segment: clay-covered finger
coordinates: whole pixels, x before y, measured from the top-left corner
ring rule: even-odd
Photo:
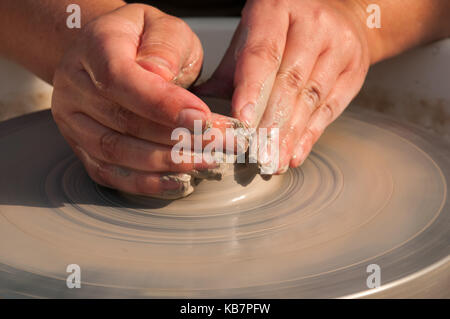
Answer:
[[[168,178],[166,174],[150,173],[134,170],[110,164],[91,157],[87,152],[80,147],[76,146],[73,149],[82,162],[89,176],[97,183],[104,186],[116,189],[133,194],[157,197],[163,197],[168,198],[173,197],[179,197],[186,193],[190,193],[189,184],[174,178]]]
[[[302,164],[311,152],[313,146],[324,132],[327,126],[331,124],[345,109],[351,101],[357,94],[361,88],[367,69],[358,69],[356,70],[349,70],[340,75],[335,86],[320,107],[313,113],[296,144],[290,163],[290,167],[296,167]]]
[[[60,120],[58,124],[60,129],[64,136],[74,141],[93,157],[108,163],[137,170],[148,172],[187,172],[195,169],[202,170],[209,168],[216,167],[214,162],[208,162],[202,157],[195,159],[193,152],[182,152],[181,160],[176,162],[173,156],[171,147],[150,142],[121,134],[102,125],[82,113],[72,113],[70,123]]]
[[[64,114],[54,108],[54,116],[60,117],[64,117],[63,121],[70,121],[70,115],[64,115],[76,112],[80,112],[85,114],[106,127],[123,134],[136,137],[151,142],[172,146],[179,142],[179,139],[173,139],[172,134],[176,128],[172,128],[140,116],[132,112],[126,108],[97,94],[95,86],[92,84],[88,75],[85,71],[80,70],[74,74],[72,81],[76,82],[78,85],[70,87],[72,99],[66,99],[67,93],[63,96],[56,92],[53,97],[53,104],[64,104]],[[237,151],[238,135],[233,133],[227,133],[227,129],[237,130],[244,127],[242,123],[233,118],[214,113],[212,113],[208,131],[214,130],[208,135],[199,123],[197,123],[197,132],[190,132],[191,140],[191,149],[194,150],[195,140],[195,133],[203,132],[204,136],[200,140],[200,145],[204,147],[212,142],[216,137],[210,138],[207,136],[214,135],[219,136],[222,140],[220,151],[226,149],[232,151],[229,145],[234,144],[234,150]],[[219,105],[228,106],[230,102],[216,99],[208,99],[207,103],[214,103],[215,108]]]
[[[236,65],[234,77],[234,91],[232,101],[232,115],[251,126],[256,126],[265,108],[277,72],[283,55],[289,23],[289,13],[266,1],[251,1],[246,6],[242,15],[242,24],[244,39],[240,42],[240,46],[236,48]]]
[[[275,167],[272,173],[283,172],[287,169],[289,163],[287,157],[291,158],[289,152],[293,149],[294,140],[296,135],[300,135],[302,129],[308,119],[309,114],[299,109],[299,95],[311,74],[312,71],[321,52],[326,49],[326,44],[318,38],[310,37],[310,33],[296,25],[289,29],[286,46],[279,70],[276,75],[273,87],[263,115],[258,128],[268,128],[278,129],[279,140],[278,145],[279,150],[278,155],[279,168]],[[308,47],[303,44],[308,42]]]
[[[298,94],[298,100],[291,118],[280,129],[280,173],[286,171],[290,164],[291,159],[294,154],[294,150],[298,140],[310,120],[311,116],[323,103],[336,84],[337,80],[349,64],[348,57],[334,50],[329,49],[320,55],[308,79],[303,86]]]

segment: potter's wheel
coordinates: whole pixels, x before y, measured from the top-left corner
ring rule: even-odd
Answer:
[[[48,110],[0,124],[0,273],[0,297],[34,296],[43,297],[264,297],[274,298],[369,296],[448,296],[450,289],[450,205],[447,186],[450,178],[450,150],[439,139],[420,130],[372,113],[346,113],[328,129],[302,167],[266,181],[257,176],[235,182],[233,175],[222,181],[203,181],[191,196],[177,201],[168,201],[135,197],[97,186],[91,181],[58,132]],[[66,288],[66,266],[77,263],[81,268],[82,289]],[[381,269],[381,288],[370,290],[366,285],[368,264],[378,264]]]

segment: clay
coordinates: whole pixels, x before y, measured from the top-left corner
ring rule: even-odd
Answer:
[[[153,196],[153,197],[167,199],[176,199],[185,197],[191,194],[195,191],[195,187],[199,182],[199,180],[220,180],[227,175],[246,174],[245,167],[253,171],[254,166],[250,165],[245,166],[237,164],[237,156],[233,156],[230,152],[227,159],[225,154],[220,154],[216,153],[215,156],[221,159],[220,166],[215,169],[211,169],[203,171],[194,170],[185,174],[169,174],[163,178],[179,181],[181,185],[180,189]],[[247,152],[247,163],[249,163],[248,147],[254,137],[248,125],[236,119],[231,119],[237,144],[236,150],[243,153]],[[230,101],[223,99],[207,97],[202,97],[210,108],[212,112],[226,115],[227,111],[230,106]],[[259,173],[263,175],[271,175],[276,173],[278,167],[274,161],[268,161],[262,162],[258,155],[258,149],[253,153],[257,158],[250,157],[253,163],[258,163]],[[258,101],[259,107],[258,123],[268,98],[268,92],[264,93],[263,85],[261,96],[262,96]],[[210,124],[205,127],[205,132],[212,127]],[[229,162],[231,158],[234,162]],[[272,141],[269,137],[268,142]]]
[[[187,173],[176,174],[172,173],[163,176],[162,179],[175,181],[180,183],[180,188],[178,189],[167,191],[160,195],[153,195],[152,197],[156,198],[167,199],[179,199],[187,196],[193,193],[195,186],[203,180],[213,180],[220,181],[226,175],[230,175],[234,174],[235,170],[235,164],[231,163],[222,163],[217,168],[199,171],[200,170],[194,170]]]
[[[323,135],[302,167],[270,178],[259,175],[256,165],[248,167],[236,166],[236,170],[245,169],[242,173],[223,176],[221,181],[201,180],[191,195],[178,200],[167,200],[129,195],[96,185],[87,175],[82,165],[59,134],[48,110],[0,124],[0,147],[3,151],[0,162],[0,297],[121,298],[295,298],[425,296],[449,297],[448,266],[450,262],[450,206],[448,190],[450,179],[450,148],[437,136],[372,112],[344,113]],[[67,289],[67,269],[71,263],[81,267],[81,289]],[[381,269],[381,288],[367,288],[367,266],[377,264]]]
[[[181,198],[187,196],[193,192],[194,190],[191,181],[191,175],[187,174],[170,174],[163,176],[162,179],[175,181],[180,183],[180,188],[177,190],[172,190],[164,192],[161,196],[154,195],[153,197],[161,198],[166,199],[174,199]]]

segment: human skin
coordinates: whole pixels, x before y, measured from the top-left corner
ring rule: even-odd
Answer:
[[[116,0],[76,1],[82,9],[82,30],[69,29],[65,26],[66,6],[74,1],[56,0],[37,1],[33,0],[14,1],[0,0],[0,49],[2,53],[24,65],[54,86],[52,113],[63,135],[83,162],[90,176],[98,183],[129,192],[151,195],[178,188],[177,181],[161,179],[162,172],[180,172],[211,167],[205,164],[173,164],[170,155],[170,134],[173,128],[181,126],[191,128],[195,118],[214,122],[217,118],[199,98],[185,89],[196,80],[201,67],[203,53],[199,40],[185,23],[152,7],[143,5],[128,5]],[[382,29],[370,30],[365,26],[367,2],[362,0],[258,0],[247,3],[240,26],[227,53],[213,78],[197,90],[210,95],[232,95],[232,110],[235,117],[253,125],[255,120],[251,110],[244,113],[243,106],[257,104],[263,83],[269,101],[259,127],[279,127],[281,137],[281,163],[276,172],[281,174],[287,167],[301,164],[327,125],[339,115],[360,89],[369,65],[418,45],[448,36],[450,2],[445,0],[408,0],[408,10],[397,0],[369,1],[380,4],[382,13]],[[195,109],[201,113],[181,115],[186,109]]]
[[[53,82],[52,114],[62,134],[83,163],[88,173],[97,183],[132,193],[147,195],[158,195],[185,190],[182,180],[165,178],[167,172],[180,173],[216,167],[214,163],[194,162],[175,164],[171,157],[172,146],[176,141],[171,141],[171,133],[175,127],[194,128],[194,120],[202,120],[203,125],[214,124],[220,128],[233,127],[233,122],[228,118],[212,114],[204,102],[186,89],[197,77],[201,69],[203,53],[199,39],[181,19],[167,15],[155,8],[143,5],[125,5],[119,2],[75,34],[70,34],[65,26],[65,4],[58,3],[58,8],[39,9],[48,13],[44,30],[34,36],[44,38],[47,33],[55,40],[56,50],[48,50],[50,43],[42,43],[30,36],[30,51],[35,51],[36,56],[44,56],[47,62],[32,64],[36,59],[30,54],[24,54],[26,40],[21,40],[16,46],[13,38],[4,50],[45,79]],[[31,23],[26,29],[31,30],[40,25],[36,22],[30,22],[22,16],[23,24]],[[12,4],[1,3],[12,13],[21,11],[17,8],[11,8]],[[63,48],[57,47],[59,36],[63,41]],[[85,16],[82,9],[84,21],[95,14]],[[53,21],[53,29],[47,26]],[[89,8],[87,3],[79,6]]]
[[[254,126],[279,129],[280,157],[277,173],[284,173],[289,166],[294,167],[301,165],[327,126],[339,116],[359,91],[363,83],[370,65],[419,45],[450,36],[450,0],[413,0],[409,1],[387,0],[249,0],[244,8],[241,21],[236,31],[231,44],[218,68],[210,80],[195,89],[196,93],[232,98],[232,112],[233,116]],[[381,29],[369,29],[366,23],[368,14],[366,10],[369,4],[378,4],[381,9]]]

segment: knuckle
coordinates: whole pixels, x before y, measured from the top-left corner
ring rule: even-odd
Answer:
[[[119,131],[125,134],[131,135],[134,136],[139,136],[140,130],[140,126],[135,119],[134,113],[131,111],[125,108],[118,105],[117,105],[115,109],[115,111],[114,118],[117,124]]]
[[[260,59],[273,65],[278,65],[281,59],[279,44],[274,41],[266,41],[261,43],[251,44],[244,48],[243,53],[252,56],[256,57]]]
[[[191,30],[190,29],[187,23],[183,20],[179,18],[171,16],[172,21],[171,22],[176,30],[185,31]]]
[[[317,132],[311,129],[311,127],[307,127],[304,134],[305,136],[305,144],[308,145],[312,145],[317,135]]]
[[[279,78],[286,87],[290,89],[297,90],[303,85],[305,79],[302,72],[298,69],[296,68],[292,68],[284,71],[282,71],[278,74]]]
[[[272,0],[271,3],[272,7],[277,9],[280,8],[285,8],[290,6],[289,1],[290,0]]]
[[[331,121],[334,117],[336,108],[337,110],[338,105],[337,101],[332,99],[326,102],[320,107],[320,111],[321,113],[327,121]]]
[[[111,186],[110,182],[109,181],[110,179],[109,172],[106,166],[103,162],[97,162],[95,166],[95,169],[92,174],[91,178],[99,184],[103,185],[104,186]]]
[[[105,31],[104,24],[101,24],[100,28],[91,27],[92,31],[88,32],[85,48],[85,51],[82,64],[89,75],[96,88],[101,91],[108,92],[113,89],[114,85],[120,77],[120,72],[123,70],[127,70],[128,65],[124,65],[127,61],[121,56],[116,55],[113,48],[116,46],[117,39],[124,36],[120,34],[111,34],[111,29]]]
[[[339,35],[338,37],[334,37],[332,41],[332,45],[337,48],[343,52],[348,53],[352,55],[360,54],[362,50],[362,44],[355,32],[350,26],[344,26],[346,25],[340,27]]]
[[[141,174],[137,174],[135,180],[134,179],[134,184],[135,192],[138,194],[146,195],[151,194],[152,184],[146,176]]]
[[[315,21],[319,23],[319,25],[327,25],[329,22],[330,24],[330,19],[332,19],[332,14],[331,16],[329,9],[325,6],[321,5],[317,5],[319,6],[314,7],[311,12],[312,12],[312,16],[314,20]]]
[[[103,67],[99,69],[99,72],[92,77],[95,86],[101,91],[106,93],[110,92],[114,89],[117,77],[120,77],[120,62],[116,61],[118,60],[113,58],[111,59],[105,59]]]
[[[341,43],[347,44],[349,47],[354,49],[358,43],[360,41],[357,41],[356,35],[352,28],[345,26],[346,27],[341,27],[341,32],[340,30],[341,36]]]
[[[264,9],[269,10],[273,12],[273,10],[279,10],[283,8],[285,8],[289,6],[288,2],[290,1],[288,0],[271,0],[261,1],[255,0],[256,4],[259,5],[263,6]]]
[[[120,136],[117,132],[108,131],[101,136],[100,141],[100,149],[104,158],[112,161],[116,161],[120,158],[120,154],[118,154],[118,145],[120,140]]]
[[[153,7],[149,7],[143,4],[139,3],[131,3],[127,5],[127,8],[132,8],[132,9],[141,11],[142,10],[147,10],[156,11],[160,13],[162,12],[157,9],[158,8]]]
[[[247,0],[246,5],[242,11],[241,13],[243,18],[252,17],[252,16],[256,16],[258,12],[262,10],[268,12],[272,12],[275,10],[279,10],[283,8],[287,8],[290,4],[289,3],[290,0],[267,0],[263,1],[257,0]]]
[[[321,99],[321,87],[317,82],[313,82],[304,89],[303,88],[302,94],[303,100],[308,107],[309,107],[312,112],[317,106]]]
[[[81,161],[86,170],[87,173],[92,180],[98,184],[105,186],[110,187],[112,186],[111,182],[111,175],[109,165],[92,157],[87,153],[79,147],[72,147],[75,153]]]

